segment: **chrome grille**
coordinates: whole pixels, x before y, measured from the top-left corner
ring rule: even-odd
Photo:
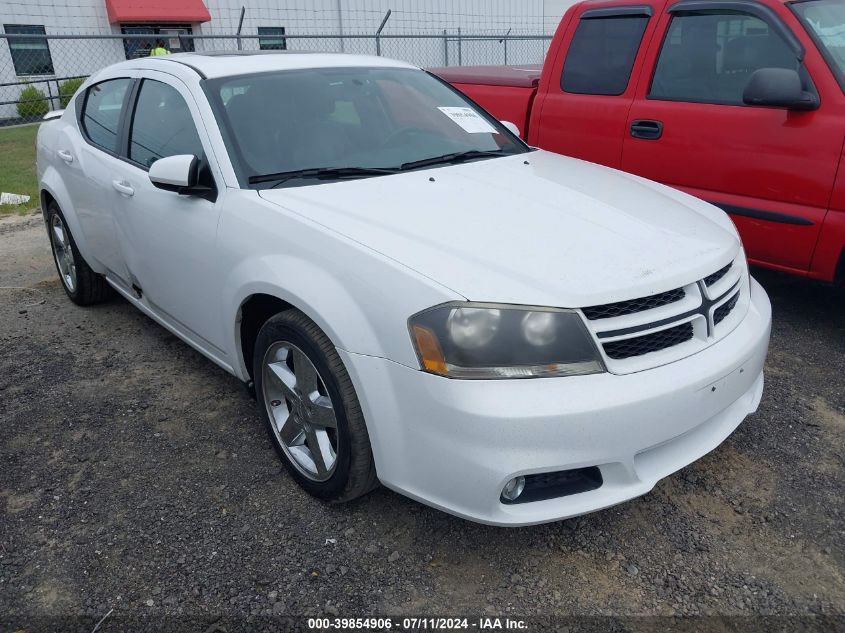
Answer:
[[[586,307],[582,310],[587,319],[594,320],[609,318],[632,314],[674,303],[684,298],[685,294],[683,288],[679,288],[650,296],[602,305]]]

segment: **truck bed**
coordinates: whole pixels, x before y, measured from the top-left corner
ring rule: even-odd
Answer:
[[[428,68],[429,71],[463,92],[499,119],[512,122],[519,127],[523,139],[527,138],[528,125],[530,109],[540,78],[542,65],[497,66],[468,66]]]
[[[494,65],[437,67],[426,69],[451,84],[477,84],[531,88],[537,87],[543,65],[537,65],[522,65],[514,66]]]

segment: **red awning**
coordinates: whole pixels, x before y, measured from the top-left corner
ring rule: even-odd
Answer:
[[[178,22],[182,23],[205,22],[211,19],[209,12],[202,0],[105,0],[108,16],[110,23],[149,22]]]

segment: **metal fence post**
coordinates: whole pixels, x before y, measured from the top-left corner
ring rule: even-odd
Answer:
[[[388,9],[376,33],[376,54],[381,57],[381,33],[387,22],[392,12],[391,9]]]
[[[338,23],[340,35],[339,43],[340,45],[340,51],[341,53],[345,52],[345,42],[343,36],[344,32],[343,15],[343,9],[341,4],[341,0],[337,0],[337,5]]]
[[[48,94],[48,103],[51,111],[56,109],[55,106],[52,89],[50,79],[46,82]],[[57,92],[59,92],[58,81],[57,82]]]
[[[448,41],[447,32],[445,28],[443,31],[443,37],[444,59],[444,65],[449,67],[449,58]]]
[[[507,65],[508,63],[508,38],[512,28],[509,28],[503,39],[499,42],[503,42],[504,50],[504,64]]]
[[[462,44],[461,29],[462,28],[458,27],[457,32],[458,54],[458,66],[462,66]]]
[[[242,44],[241,35],[243,23],[245,15],[245,6],[242,6],[239,21],[237,33],[237,49],[242,51]]]

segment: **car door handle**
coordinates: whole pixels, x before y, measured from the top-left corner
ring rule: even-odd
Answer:
[[[134,189],[130,186],[128,182],[124,181],[113,180],[112,183],[115,190],[124,195],[129,196],[134,195]]]
[[[657,140],[662,136],[663,126],[662,122],[655,120],[633,120],[630,129],[631,137],[648,140]]]
[[[69,164],[73,162],[74,159],[72,154],[66,150],[58,150],[57,155],[64,161]]]

